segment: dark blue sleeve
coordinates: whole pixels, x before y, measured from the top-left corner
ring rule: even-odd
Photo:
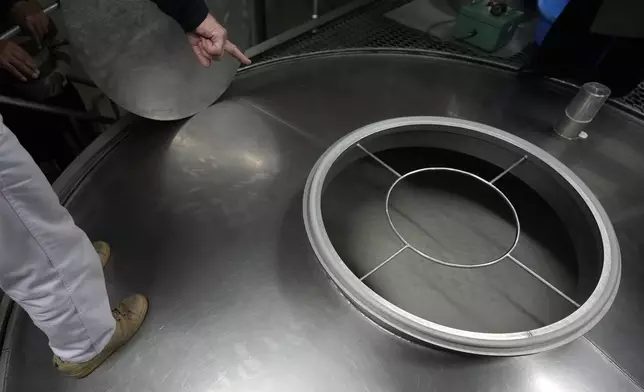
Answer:
[[[186,32],[195,30],[205,19],[209,11],[204,1],[205,0],[153,0],[162,11],[177,21]]]

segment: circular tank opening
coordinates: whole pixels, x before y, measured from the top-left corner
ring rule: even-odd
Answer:
[[[428,117],[395,119],[367,126],[341,139],[322,156],[308,179],[304,202],[304,218],[311,243],[322,265],[346,296],[377,323],[402,336],[456,350],[487,355],[520,355],[553,348],[579,337],[599,321],[613,301],[618,286],[620,270],[619,253],[614,231],[599,203],[579,179],[556,159],[529,143],[497,129],[462,120]]]

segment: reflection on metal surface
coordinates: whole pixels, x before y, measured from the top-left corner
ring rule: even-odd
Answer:
[[[172,120],[188,117],[212,104],[226,90],[239,66],[238,62],[229,56],[207,68],[202,67],[195,58],[184,33],[178,24],[159,10],[154,3],[148,0],[69,0],[62,3],[62,9],[70,40],[83,67],[99,88],[114,101],[129,111],[141,116],[158,120]],[[207,0],[210,10],[228,30],[230,38],[243,50],[248,46],[250,37],[248,0]]]
[[[415,252],[426,259],[448,267],[461,268],[478,268],[490,266],[499,262],[512,253],[519,240],[521,230],[519,218],[516,210],[505,194],[490,182],[474,174],[461,170],[443,167],[434,167],[430,168],[423,168],[407,173],[396,180],[389,189],[385,201],[385,211],[389,225],[399,239]],[[461,264],[442,260],[436,257],[431,256],[415,247],[408,242],[396,227],[392,220],[390,209],[390,200],[392,192],[400,182],[410,177],[425,172],[446,172],[459,174],[468,177],[488,186],[499,196],[503,199],[504,203],[510,208],[513,217],[516,230],[512,245],[501,255],[489,261],[473,264]]]
[[[529,143],[496,129],[468,121],[436,117],[411,117],[382,121],[362,128],[346,136],[331,147],[318,161],[308,180],[304,198],[304,217],[308,235],[318,259],[335,282],[350,299],[369,316],[397,333],[454,350],[487,355],[517,355],[538,352],[560,346],[584,334],[603,317],[615,297],[620,277],[620,257],[616,237],[603,209],[578,178],[551,156]],[[323,223],[321,210],[323,193],[328,181],[327,174],[341,172],[355,154],[349,152],[355,145],[389,171],[397,174],[401,172],[377,156],[363,141],[367,141],[379,151],[398,148],[405,145],[435,147],[448,151],[454,149],[494,163],[514,157],[508,167],[492,180],[497,182],[524,162],[531,162],[526,170],[522,165],[518,177],[544,192],[544,180],[549,177],[548,192],[552,192],[551,186],[560,187],[553,192],[575,199],[577,211],[559,209],[576,228],[577,242],[584,247],[594,246],[588,241],[596,242],[604,250],[599,260],[601,272],[592,295],[580,307],[578,303],[511,255],[518,242],[520,229],[516,210],[504,193],[489,181],[467,171],[442,167],[427,167],[411,171],[399,177],[389,189],[385,198],[387,220],[396,235],[405,245],[359,279],[349,270],[334,248]],[[470,329],[456,328],[419,317],[399,303],[395,304],[364,285],[364,280],[408,248],[428,259],[447,266],[472,268],[495,264],[507,256],[516,264],[578,309],[564,318],[537,329],[503,333],[476,332]],[[410,244],[393,224],[389,210],[389,201],[392,189],[407,177],[424,171],[450,171],[471,177],[493,188],[511,208],[516,224],[516,237],[509,251],[491,262],[469,265],[449,263],[426,254]],[[593,268],[580,264],[579,269]],[[593,263],[581,257],[582,263]],[[549,199],[556,204],[562,200]],[[375,237],[373,241],[383,241]]]
[[[245,162],[251,167],[255,169],[261,169],[264,165],[264,159],[249,151],[245,151],[241,153],[241,155]]]
[[[190,159],[196,162],[203,163],[208,161],[212,161],[213,165],[217,165],[216,161],[222,159],[221,155],[215,157],[215,151],[211,146],[198,143],[193,137],[186,133],[179,133],[174,138],[171,145],[172,151],[182,155],[182,159]],[[257,152],[248,149],[236,150],[227,151],[227,159],[235,159],[241,161],[249,169],[260,173],[267,170],[274,172],[278,163],[273,159],[268,160]]]

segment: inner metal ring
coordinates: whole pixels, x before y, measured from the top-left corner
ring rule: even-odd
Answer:
[[[518,243],[520,235],[520,224],[517,212],[515,208],[507,196],[492,183],[472,173],[457,169],[445,167],[432,167],[430,168],[424,168],[412,171],[398,178],[389,189],[386,196],[385,207],[387,217],[389,225],[400,240],[412,250],[424,258],[442,265],[458,268],[477,268],[489,266],[497,263],[507,257],[515,248]],[[440,171],[456,173],[472,178],[492,188],[505,202],[512,212],[513,217],[515,221],[516,231],[514,240],[510,248],[499,257],[493,260],[477,264],[470,264],[468,265],[448,262],[428,255],[409,243],[400,233],[396,228],[391,217],[389,207],[389,202],[391,194],[396,185],[405,179],[416,174],[430,171]]]

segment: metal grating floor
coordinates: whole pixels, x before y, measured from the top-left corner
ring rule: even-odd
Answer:
[[[522,66],[527,57],[522,52],[510,58],[482,55],[456,43],[444,41],[398,23],[386,17],[385,14],[412,1],[413,0],[377,0],[318,28],[315,32],[309,32],[299,36],[258,55],[253,61],[258,62],[294,55],[310,53],[327,50],[354,48],[399,48],[432,50],[465,55],[493,60],[518,68]],[[644,116],[644,81],[628,95],[614,100]]]
[[[615,100],[631,108],[641,114],[644,114],[644,81],[640,85],[629,94],[623,97]]]

